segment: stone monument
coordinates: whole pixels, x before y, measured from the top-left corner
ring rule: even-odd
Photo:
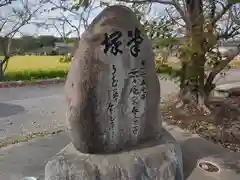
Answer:
[[[160,87],[155,68],[154,57],[151,42],[144,33],[143,28],[133,12],[129,8],[119,5],[115,5],[106,8],[95,18],[89,27],[83,34],[71,63],[71,67],[65,85],[68,107],[67,118],[70,135],[72,142],[48,162],[45,168],[45,180],[91,180],[95,179],[104,180],[139,180],[143,179],[154,180],[183,180],[181,151],[179,146],[168,132],[163,128],[159,112],[160,92]]]

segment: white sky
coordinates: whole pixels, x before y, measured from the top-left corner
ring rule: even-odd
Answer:
[[[73,24],[78,25],[78,18],[76,15],[74,16],[69,13],[70,12],[65,12],[58,10],[47,12],[49,11],[44,11],[44,9],[51,9],[52,5],[48,3],[47,3],[39,10],[34,19],[34,21],[46,21],[51,24],[52,22],[49,18],[60,17],[62,12],[65,16],[69,16],[69,20],[71,20]],[[55,28],[46,28],[46,26],[42,25],[40,27],[36,27],[36,26],[31,24],[27,24],[20,29],[20,32],[25,35],[49,35],[60,36],[57,32]],[[37,8],[38,8],[40,0],[17,0],[17,1],[10,5],[0,8],[0,18],[5,17],[12,17],[10,16],[11,14],[12,8],[22,9],[22,3],[20,2],[27,2],[33,6],[33,10]],[[164,9],[166,6],[159,4],[154,4],[152,9],[151,12],[151,16],[154,16],[155,14],[164,13]],[[91,14],[90,15],[89,22],[93,20],[94,17],[98,15],[101,12],[102,8],[98,8],[94,10],[93,10]],[[8,25],[5,25],[5,28],[0,32],[0,36],[1,35],[8,33],[12,27],[12,24],[9,23]],[[70,27],[66,27],[65,32],[68,32],[70,29]],[[85,30],[82,26],[80,29],[81,32]],[[95,5],[99,5],[99,1],[97,0],[95,4]],[[18,33],[14,36],[22,36],[20,35],[22,34]],[[69,36],[77,36],[74,33]],[[52,0],[57,3],[58,0]],[[73,0],[69,0],[69,2],[73,2]],[[16,19],[15,15],[12,19]],[[0,25],[2,24],[0,20]]]

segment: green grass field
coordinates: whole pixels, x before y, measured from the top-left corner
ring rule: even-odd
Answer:
[[[69,64],[65,63],[60,63],[58,62],[61,56],[13,56],[9,61],[9,63],[7,69],[7,73],[10,72],[16,72],[30,70],[68,70],[69,66]]]
[[[53,78],[57,77],[61,78],[65,78],[68,72],[70,63],[60,63],[59,60],[61,56],[15,56],[10,59],[4,79],[5,81],[18,80],[23,80],[30,81],[42,79]],[[169,68],[162,65],[158,66],[160,67],[157,66],[157,71],[158,73],[162,73],[170,71]],[[231,67],[239,68],[240,66],[240,60],[236,60],[231,62]],[[176,70],[180,68],[180,65],[178,61],[178,63],[174,62],[176,64],[171,64],[167,65]],[[2,59],[1,55],[0,59]]]
[[[60,63],[59,60],[61,56],[15,56],[10,59],[4,79],[5,80],[7,81],[12,80],[25,80],[44,79],[48,78],[61,77],[59,78],[65,77],[69,69],[69,64],[67,63]]]

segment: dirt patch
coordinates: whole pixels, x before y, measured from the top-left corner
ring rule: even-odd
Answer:
[[[233,96],[226,99],[220,98],[222,99],[212,99],[209,103],[209,107],[212,112],[210,115],[206,115],[201,112],[195,108],[191,107],[185,107],[184,109],[176,108],[177,97],[174,94],[167,99],[162,107],[162,111],[164,119],[168,124],[176,125],[183,129],[190,130],[191,132],[199,134],[203,138],[213,141],[215,143],[219,144],[228,149],[235,152],[240,152],[240,96]]]
[[[15,144],[27,142],[36,138],[43,137],[51,135],[58,134],[64,132],[64,130],[60,129],[56,130],[55,130],[51,132],[43,131],[44,132],[29,133],[28,135],[21,137],[16,138],[12,138],[6,139],[2,141],[0,141],[0,149],[6,147],[10,145],[14,145]]]

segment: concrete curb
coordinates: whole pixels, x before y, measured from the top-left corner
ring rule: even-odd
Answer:
[[[232,93],[235,91],[236,92],[240,90],[240,82],[233,82],[235,83],[230,83],[217,85],[215,89],[213,91],[212,89],[211,95],[214,97],[226,98]]]
[[[215,89],[218,91],[228,91],[229,89],[236,88],[240,88],[240,82],[232,82],[234,83],[230,83],[217,85]]]
[[[59,78],[58,77],[56,78],[42,80],[30,81],[10,81],[0,82],[0,88],[14,88],[28,86],[35,86],[48,85],[61,83],[65,82],[65,79]]]

